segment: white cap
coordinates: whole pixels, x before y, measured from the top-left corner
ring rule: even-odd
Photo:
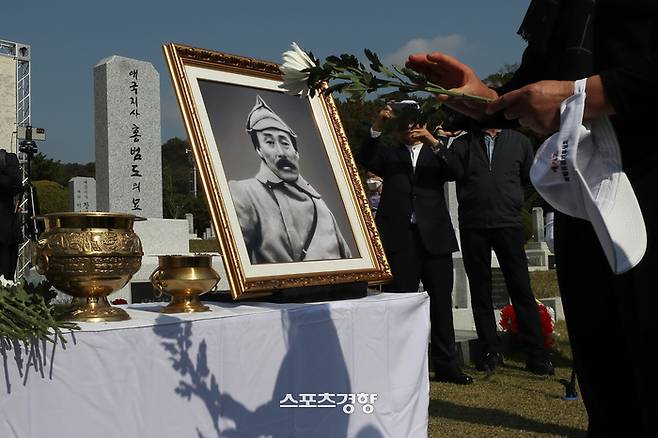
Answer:
[[[574,95],[566,99],[560,106],[560,130],[545,141],[538,150],[530,174],[532,183],[545,200],[562,213],[591,222],[612,270],[616,274],[624,273],[639,263],[645,252],[647,244],[646,230],[642,214],[631,184],[623,170],[620,149],[613,127],[607,117],[599,118],[582,125],[586,96],[585,92],[586,78],[575,82]]]

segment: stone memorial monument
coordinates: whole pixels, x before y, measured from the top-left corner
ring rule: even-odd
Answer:
[[[95,124],[97,200],[99,210],[130,213],[149,218],[162,218],[162,178],[160,112],[160,76],[151,63],[114,55],[101,61],[94,67]]]
[[[144,288],[150,288],[149,276],[158,265],[157,255],[188,254],[189,250],[188,222],[184,219],[163,219],[160,105],[160,76],[151,63],[114,55],[102,60],[94,68],[95,127],[96,149],[96,192],[97,206],[99,211],[126,212],[147,218],[146,222],[135,222],[134,229],[142,243],[144,254],[141,268],[126,287],[110,296],[110,300],[122,297],[129,302],[133,302],[133,295],[143,297]]]
[[[531,241],[526,244],[526,253],[530,270],[549,270],[549,256],[551,253],[545,240],[545,230],[543,209],[540,207],[535,207],[532,211],[532,223],[533,237]]]
[[[453,306],[456,308],[466,308],[470,307],[470,295],[468,281],[464,268],[461,252],[453,253],[454,278],[453,291]],[[460,236],[458,216],[458,205],[455,182],[448,182],[445,186],[445,198],[448,205],[448,210],[457,240],[459,243]]]
[[[16,146],[15,137],[13,133],[16,129],[16,62],[13,56],[4,55],[0,54],[0,149],[4,149],[10,152],[15,152]]]
[[[189,239],[191,240],[195,240],[200,239],[197,235],[195,231],[194,222],[194,217],[192,213],[186,213],[185,216],[186,220],[188,224],[188,229]]]
[[[68,180],[69,200],[69,210],[75,212],[90,212],[97,211],[96,198],[96,182],[94,178],[88,177],[75,177]]]

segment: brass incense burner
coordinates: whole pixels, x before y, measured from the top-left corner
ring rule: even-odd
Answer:
[[[212,267],[212,255],[196,254],[194,255],[175,255],[159,256],[159,267],[150,275],[150,280],[156,291],[156,298],[163,293],[171,295],[172,299],[170,303],[161,309],[162,313],[202,312],[211,310],[201,303],[199,296],[211,290],[220,280],[220,276]]]
[[[125,286],[132,276],[140,269],[143,252],[141,242],[133,230],[133,222],[146,219],[129,214],[102,212],[70,212],[48,214],[37,217],[45,221],[45,229],[35,246],[34,263],[38,272],[46,277],[57,289],[74,297],[69,319],[77,321],[96,322],[117,321],[129,319],[128,314],[123,309],[112,307],[107,300],[107,295]]]

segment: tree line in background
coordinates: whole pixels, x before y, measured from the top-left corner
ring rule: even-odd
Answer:
[[[183,219],[186,213],[193,213],[197,234],[202,235],[204,230],[211,226],[200,179],[197,174],[197,186],[196,197],[193,191],[193,170],[194,166],[188,142],[178,138],[171,138],[162,145],[163,213],[165,218]],[[80,164],[74,163],[64,163],[48,158],[40,152],[34,158],[32,165],[32,174],[41,204],[41,213],[64,211],[69,210],[68,180],[77,176],[95,177],[95,163]],[[338,111],[352,151],[356,155],[362,143],[369,135],[370,126],[379,110],[387,103],[382,99],[362,101],[352,101],[336,100]],[[509,80],[517,68],[516,64],[503,66],[499,71],[484,79],[492,86],[500,86]],[[533,206],[541,205],[541,200],[535,192],[527,193],[524,217],[527,238],[530,238],[531,228],[530,212]],[[526,131],[537,148],[542,139]],[[383,141],[393,147],[394,139],[388,135]],[[445,118],[447,114],[439,114],[439,119]],[[397,99],[409,98],[401,94]]]

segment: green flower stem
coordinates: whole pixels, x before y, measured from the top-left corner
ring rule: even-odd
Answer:
[[[25,338],[25,335],[21,329],[18,329],[19,331],[14,330],[14,328],[4,324],[0,323],[0,332],[5,333],[13,337],[21,340]]]
[[[59,320],[61,311],[55,306],[48,304],[49,299],[44,299],[40,291],[29,287],[23,281],[15,287],[0,288],[0,339],[15,340],[21,344],[26,349],[39,340],[48,341],[54,344],[59,339],[63,345],[66,341],[61,330],[70,330],[79,329],[76,323]]]
[[[30,329],[34,330],[37,334],[41,334],[45,332],[48,333],[49,326],[40,321],[38,313],[37,315],[35,312],[28,308],[26,312],[5,302],[5,308],[11,312],[18,317],[18,321],[24,322],[28,324],[26,329]]]
[[[462,93],[450,91],[437,85],[429,83],[427,86],[422,86],[415,84],[406,82],[401,80],[400,82],[391,81],[387,81],[387,87],[401,88],[404,87],[411,88],[415,91],[422,91],[431,93],[444,95],[487,104],[493,102],[493,99]]]
[[[0,314],[0,320],[4,322],[6,324],[2,327],[6,327],[11,326],[12,329],[22,331],[23,329],[14,323],[11,319],[6,316],[5,316],[4,312]]]
[[[4,305],[5,305],[6,309],[10,311],[19,317],[27,320],[31,320],[40,315],[20,302],[13,302],[5,301]]]
[[[470,100],[481,103],[485,103],[487,104],[493,102],[493,99],[480,96],[471,95],[469,94],[450,91],[440,87],[431,85],[423,89],[423,91],[427,91],[432,93],[445,95],[447,96],[461,98],[466,100]]]

